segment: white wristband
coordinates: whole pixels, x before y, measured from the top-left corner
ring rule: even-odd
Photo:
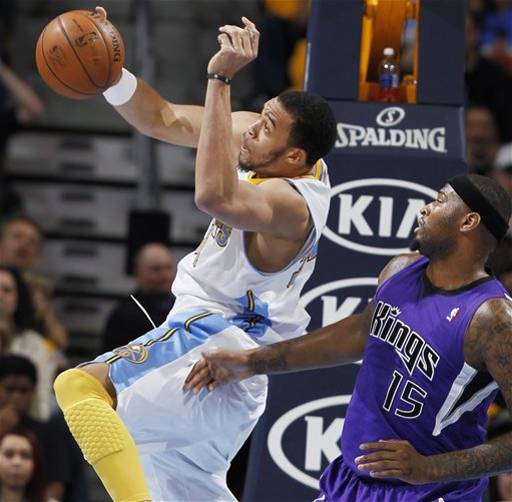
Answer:
[[[131,99],[136,90],[138,82],[135,76],[123,67],[120,80],[114,85],[108,88],[103,94],[103,95],[108,103],[114,106],[118,106],[126,103]]]

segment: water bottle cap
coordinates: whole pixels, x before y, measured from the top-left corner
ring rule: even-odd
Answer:
[[[393,48],[388,47],[386,48],[385,48],[383,52],[384,56],[394,56],[395,52]]]

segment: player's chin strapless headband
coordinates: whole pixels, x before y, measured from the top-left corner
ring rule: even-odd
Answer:
[[[466,175],[459,175],[449,180],[448,183],[471,210],[479,214],[484,225],[497,240],[501,241],[508,231],[508,224],[501,216],[498,212],[474,185]]]

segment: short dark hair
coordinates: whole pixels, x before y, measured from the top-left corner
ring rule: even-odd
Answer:
[[[43,237],[43,231],[41,226],[34,219],[27,215],[23,214],[18,214],[5,219],[1,222],[0,229],[0,238],[2,238],[5,231],[10,225],[17,222],[21,222],[26,223],[30,225],[35,228],[38,233],[40,237]]]
[[[510,195],[504,187],[499,182],[492,178],[485,176],[474,174],[468,174],[468,177],[471,182],[507,223],[509,222],[512,215],[512,199]],[[492,249],[497,244],[496,239],[493,238],[493,242]]]
[[[320,96],[312,93],[293,91],[288,91],[278,95],[278,100],[292,117],[294,121],[289,136],[289,145],[303,149],[306,153],[306,164],[312,165],[329,152],[334,145],[337,133],[336,120],[333,112],[326,100]]]
[[[29,378],[35,388],[37,382],[37,371],[35,365],[28,358],[17,355],[2,355],[0,358],[0,381],[7,377],[14,376],[25,376]]]

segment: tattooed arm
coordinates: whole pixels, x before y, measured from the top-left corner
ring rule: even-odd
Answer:
[[[361,360],[368,335],[373,309],[371,302],[362,313],[353,315],[306,335],[282,342],[245,351],[217,350],[202,354],[203,358],[195,364],[185,381],[185,388],[197,393],[205,386],[210,390],[229,382],[241,380],[259,374],[281,373],[339,365]]]
[[[196,363],[186,379],[185,388],[198,392],[205,386],[210,390],[229,381],[240,380],[258,374],[283,373],[346,364],[361,360],[369,333],[371,320],[373,315],[373,307],[371,302],[362,313],[353,315],[301,337],[247,351],[239,352],[220,350],[203,354],[203,359]],[[386,265],[379,275],[379,285],[405,267],[419,258],[419,254],[409,254],[395,257]]]
[[[360,470],[369,471],[371,476],[377,478],[396,478],[414,484],[419,484],[443,481],[457,481],[481,478],[512,470],[512,433],[501,435],[497,439],[469,449],[429,456],[420,455],[408,441],[398,440],[388,440],[360,445],[362,450],[373,450],[373,453],[365,454],[355,459]],[[484,303],[477,311],[470,325],[464,341],[464,356],[467,363],[476,369],[488,372],[497,383],[507,403],[509,410],[512,410],[512,303],[505,299],[493,299]]]
[[[509,410],[512,410],[512,303],[505,299],[493,299],[483,304],[477,312],[466,335],[464,347],[464,353],[466,362],[477,369],[489,372],[498,385],[506,401]],[[456,452],[435,456],[433,461],[435,479],[446,481],[453,480],[473,479],[485,476],[490,476],[503,472],[512,470],[512,432],[501,436],[495,440],[473,448]]]
[[[371,302],[362,313],[351,316],[301,337],[257,349],[248,354],[248,363],[251,374],[264,374],[303,370],[340,365],[358,361],[362,358],[367,339],[369,335],[371,321],[373,314],[373,306]],[[398,256],[390,261],[379,274],[378,283],[380,285],[406,266],[415,261],[420,257],[417,253]]]

